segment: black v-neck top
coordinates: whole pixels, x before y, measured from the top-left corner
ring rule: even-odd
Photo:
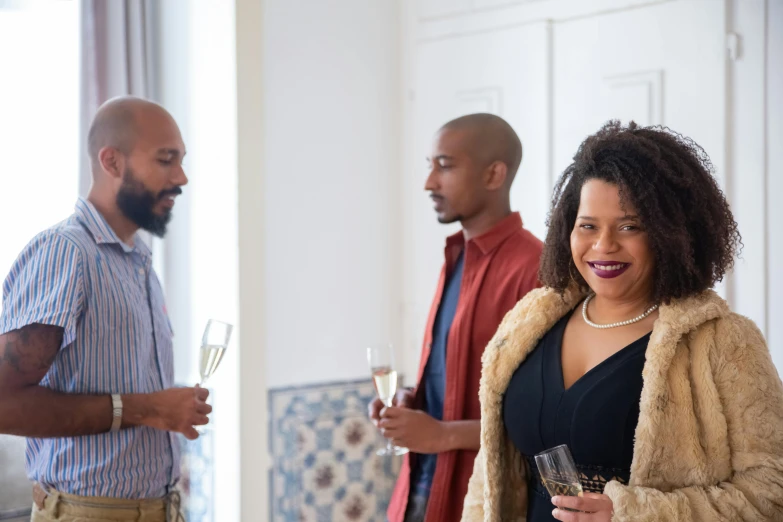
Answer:
[[[628,481],[633,454],[634,436],[639,414],[639,405],[643,383],[642,374],[650,334],[645,335],[606,359],[586,373],[566,390],[563,383],[561,359],[561,348],[564,331],[571,314],[567,314],[545,335],[513,374],[503,400],[503,419],[509,438],[525,458],[528,469],[528,522],[535,522],[555,520],[551,515],[553,508],[549,495],[540,483],[533,455],[562,444],[567,444],[577,465],[584,491],[602,492],[606,482],[614,479],[624,483]]]

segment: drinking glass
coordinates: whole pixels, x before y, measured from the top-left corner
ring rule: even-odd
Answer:
[[[544,485],[551,496],[584,496],[578,473],[572,456],[567,445],[560,445],[545,451],[535,456],[535,461]],[[574,510],[565,508],[570,511],[578,511]]]
[[[393,345],[390,343],[367,347],[367,357],[377,394],[379,398],[387,408],[392,406],[397,389],[397,384],[398,375],[396,369]],[[402,455],[410,451],[406,448],[400,447],[393,445],[391,440],[387,438],[387,443],[386,447],[378,450],[376,454],[380,456]]]
[[[214,373],[221,362],[230,339],[233,328],[231,324],[220,321],[211,318],[208,322],[203,335],[200,351],[200,381],[199,386],[203,387],[207,381]],[[202,434],[204,433],[204,427],[200,427],[197,431]]]

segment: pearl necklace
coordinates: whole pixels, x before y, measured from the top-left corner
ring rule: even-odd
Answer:
[[[629,325],[642,320],[648,316],[658,308],[657,304],[653,305],[642,314],[632,319],[608,324],[598,324],[591,322],[587,315],[587,308],[589,301],[593,298],[595,294],[590,294],[585,300],[582,307],[582,315],[585,322],[591,327],[601,329],[606,329]]]

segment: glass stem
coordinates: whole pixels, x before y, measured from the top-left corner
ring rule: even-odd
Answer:
[[[387,437],[387,443],[386,448],[388,456],[389,455],[393,455],[394,453],[394,446],[391,439]],[[388,408],[393,406],[393,398],[391,399],[383,400],[383,402],[384,406]]]

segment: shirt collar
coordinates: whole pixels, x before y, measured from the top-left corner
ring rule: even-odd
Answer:
[[[135,251],[145,257],[151,256],[151,251],[141,239],[139,235],[135,233],[134,240],[134,246],[132,247],[121,241],[115,232],[95,206],[84,198],[79,197],[75,206],[75,213],[76,217],[85,227],[90,233],[97,244],[117,244],[127,253]]]
[[[514,212],[500,221],[491,229],[480,236],[473,238],[469,242],[474,243],[479,249],[482,255],[485,255],[493,250],[512,234],[523,227],[522,218],[518,212]],[[446,243],[446,250],[448,251],[458,246],[461,251],[465,244],[464,233],[461,231],[448,237]]]

